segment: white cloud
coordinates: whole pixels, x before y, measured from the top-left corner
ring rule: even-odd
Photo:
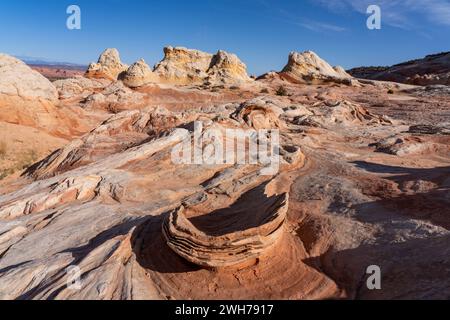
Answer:
[[[297,23],[293,23],[299,26],[303,27],[312,31],[321,32],[325,31],[342,32],[347,30],[346,28],[335,25],[330,24],[316,21],[312,21],[308,20],[308,21]]]
[[[398,27],[405,28],[410,28],[414,27],[414,22],[413,15],[422,15],[431,22],[435,24],[450,26],[450,0],[311,0],[311,1],[327,7],[329,9],[337,12],[350,9],[365,14],[368,6],[374,4],[379,5],[382,9],[383,17],[387,24]]]

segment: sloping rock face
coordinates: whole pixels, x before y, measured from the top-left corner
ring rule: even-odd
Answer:
[[[0,53],[0,121],[6,122],[10,124],[32,127],[40,131],[44,131],[59,138],[71,136],[81,127],[77,117],[81,115],[75,115],[76,111],[62,107],[60,108],[56,106],[59,102],[57,89],[52,83],[40,74],[30,68],[24,63],[17,59]]]
[[[144,103],[144,94],[133,90],[124,85],[123,81],[117,81],[111,83],[107,86],[101,91],[90,95],[84,100],[84,108],[104,108],[113,113],[117,113],[124,110],[143,107]]]
[[[240,61],[236,55],[220,51],[215,55],[181,47],[168,47],[164,49],[165,55],[164,59],[156,66],[154,72],[160,77],[162,81],[167,82],[181,84],[201,84],[205,82],[216,83],[235,83],[251,81],[250,77],[246,74],[246,66]]]
[[[50,101],[55,101],[59,98],[55,87],[52,83],[39,73],[33,70],[23,62],[13,57],[4,54],[0,54],[0,95],[17,96],[24,99],[44,99]]]
[[[60,99],[71,99],[75,98],[82,99],[86,98],[90,95],[95,91],[104,88],[111,83],[109,80],[103,79],[91,79],[80,76],[76,76],[78,77],[55,81],[54,84],[57,89]]]
[[[438,54],[430,55],[424,58],[406,62],[389,67],[365,67],[355,68],[349,71],[353,76],[362,78],[375,80],[390,81],[415,85],[421,85],[425,86],[432,85],[450,85],[450,51]]]
[[[143,59],[142,59],[137,62],[131,65],[123,75],[121,79],[125,85],[133,88],[143,86],[147,84],[152,83],[158,82],[158,77],[154,74],[150,68]]]
[[[302,53],[294,52],[290,53],[288,63],[282,71],[280,75],[299,81],[313,82],[318,81],[329,81],[351,77],[340,67],[336,67],[334,68],[312,51],[307,51]]]
[[[295,117],[294,122],[300,125],[325,128],[329,128],[330,129],[337,126],[350,128],[351,127],[365,125],[365,126],[376,125],[392,125],[393,121],[389,117],[373,114],[363,107],[357,104],[343,100],[345,101],[317,103],[314,108],[310,109],[310,113]]]
[[[172,114],[163,108],[155,107],[150,107],[140,111],[136,110],[123,112],[116,115],[112,116],[89,134],[80,139],[76,139],[66,146],[58,150],[48,157],[29,169],[26,173],[38,179],[56,175],[62,172],[92,163],[106,156],[126,150],[131,145],[136,144],[150,136],[173,127],[181,122],[180,118],[176,114]]]
[[[91,63],[88,68],[86,72],[85,76],[89,78],[100,78],[112,80],[117,80],[120,74],[124,72],[128,69],[128,65],[121,63],[120,56],[118,50],[113,48],[109,48],[111,49],[107,49],[101,54],[97,63]]]

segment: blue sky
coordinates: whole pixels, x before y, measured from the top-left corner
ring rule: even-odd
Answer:
[[[333,65],[339,64],[347,68],[362,65],[388,65],[433,53],[450,50],[450,0],[216,0],[171,0],[165,1],[143,0],[1,0],[0,5],[0,52],[23,56],[41,57],[56,61],[63,61],[86,64],[97,59],[99,54],[107,47],[118,47],[124,62],[131,63],[143,57],[151,66],[163,57],[162,48],[167,45],[184,46],[214,53],[219,49],[235,53],[247,64],[250,74],[260,74],[270,70],[279,70],[285,65],[289,51],[313,50]],[[369,4],[379,4],[382,10],[382,30],[371,31],[366,28],[366,9]],[[73,3],[81,7],[82,13],[82,29],[69,31],[66,27],[66,8]]]

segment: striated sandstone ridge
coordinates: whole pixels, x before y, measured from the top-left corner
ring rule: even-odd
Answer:
[[[147,84],[152,83],[158,82],[158,77],[154,74],[150,68],[143,59],[141,59],[130,66],[127,70],[121,77],[121,79],[125,85],[133,88],[142,86]]]
[[[236,203],[228,209],[210,213],[208,217],[196,214],[192,215],[187,208],[181,207],[172,212],[163,225],[163,233],[170,248],[179,255],[192,263],[205,267],[215,268],[241,265],[258,258],[265,252],[271,249],[282,236],[288,205],[287,194],[268,199],[263,195],[255,196],[255,204],[249,207],[249,203]],[[189,219],[196,219],[197,228]],[[249,198],[240,200],[243,202]],[[245,223],[242,219],[248,219]],[[241,210],[250,210],[247,212]],[[205,231],[201,230],[206,227]]]
[[[88,68],[86,72],[85,76],[89,78],[101,78],[108,79],[113,81],[118,79],[119,75],[128,69],[128,65],[121,63],[120,56],[118,50],[113,48],[109,48],[111,49],[107,49],[101,54],[97,63],[91,63]]]
[[[164,49],[165,57],[155,68],[154,72],[160,77],[163,82],[182,84],[201,84],[205,82],[214,83],[234,83],[247,82],[251,80],[247,74],[245,65],[240,61],[236,55],[221,51],[214,55],[196,50],[188,49],[181,47],[168,47]]]
[[[311,51],[307,51],[302,53],[296,52],[290,53],[288,63],[281,72],[281,75],[292,79],[298,81],[314,82],[340,80],[352,77],[346,73],[342,67],[332,67],[315,53]]]
[[[363,67],[355,68],[349,71],[353,76],[361,78],[383,81],[390,81],[409,84],[426,86],[431,85],[450,85],[450,51],[437,54],[429,55],[422,59],[413,60],[388,67]]]

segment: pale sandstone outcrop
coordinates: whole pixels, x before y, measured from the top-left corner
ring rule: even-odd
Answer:
[[[128,69],[128,65],[121,63],[120,56],[118,50],[113,48],[109,48],[111,49],[107,49],[101,54],[97,63],[91,63],[88,68],[86,72],[85,76],[89,78],[102,78],[112,80],[117,80],[120,74],[124,72]]]
[[[208,76],[207,81],[213,83],[232,83],[249,82],[253,80],[248,76],[247,71],[247,67],[235,54],[231,54],[224,51],[220,49],[217,54],[213,56],[210,67],[207,72]]]
[[[111,83],[110,80],[104,79],[91,79],[80,76],[76,76],[78,77],[61,80],[58,80],[53,83],[58,91],[60,99],[67,99],[78,98],[82,99],[87,97],[91,94],[96,90],[102,89]]]
[[[347,78],[351,78],[351,76],[344,71],[342,67],[336,67],[334,68],[312,51],[307,51],[302,53],[296,52],[290,52],[288,63],[281,72],[282,75],[287,76],[297,81],[308,81],[306,82],[341,80]]]
[[[206,72],[210,65],[213,55],[197,50],[189,49],[181,47],[173,47],[169,46],[169,47],[164,48],[164,58],[160,63],[155,66],[154,72],[160,77],[162,81],[182,84],[201,83],[207,76]]]
[[[251,81],[251,79],[247,74],[245,65],[240,61],[236,55],[227,53],[223,50],[214,55],[196,50],[188,49],[181,47],[168,47],[164,49],[165,55],[164,59],[156,66],[154,71],[161,79],[161,81],[182,84],[201,84],[205,82],[214,83],[238,83]]]
[[[85,107],[102,107],[113,108],[113,111],[117,111],[121,108],[125,109],[129,109],[132,107],[140,107],[144,103],[144,99],[145,95],[139,92],[133,90],[124,85],[123,81],[116,81],[107,86],[100,92],[91,94],[85,99],[84,104]]]
[[[26,65],[25,63],[15,58],[4,54],[0,54],[0,121],[20,126],[24,126],[33,128],[39,131],[40,136],[44,137],[43,133],[52,135],[57,138],[67,138],[82,131],[88,130],[80,120],[85,119],[83,114],[74,109],[59,105],[58,93],[56,87],[46,78]],[[15,155],[17,158],[26,157],[18,151],[23,147],[18,147]],[[25,143],[19,138],[17,141],[20,145]],[[31,134],[33,129],[29,129]],[[20,166],[20,162],[16,165]],[[5,134],[0,133],[0,136]]]
[[[47,79],[40,74],[29,67],[23,62],[15,58],[5,54],[0,54],[0,95],[17,96],[24,99],[45,99],[53,102],[58,100],[58,95],[55,86]]]
[[[313,108],[309,108],[311,113],[299,116],[294,119],[294,122],[299,125],[327,128],[331,128],[336,126],[347,127],[366,125],[393,125],[393,120],[386,116],[373,114],[363,107],[357,104],[345,100],[335,102],[329,101],[315,104]]]
[[[91,132],[80,139],[74,140],[63,148],[58,150],[28,170],[27,169],[26,174],[34,177],[40,179],[58,174],[74,168],[89,164],[103,157],[126,150],[129,145],[147,139],[156,133],[169,129],[175,126],[181,122],[180,116],[170,113],[166,109],[158,107],[150,107],[140,111],[136,110],[122,112],[111,117]],[[126,139],[127,143],[122,142]]]
[[[139,87],[151,83],[158,82],[158,77],[154,74],[150,68],[143,59],[141,59],[130,66],[125,73],[121,76],[121,80],[122,80],[124,84],[130,87]]]

